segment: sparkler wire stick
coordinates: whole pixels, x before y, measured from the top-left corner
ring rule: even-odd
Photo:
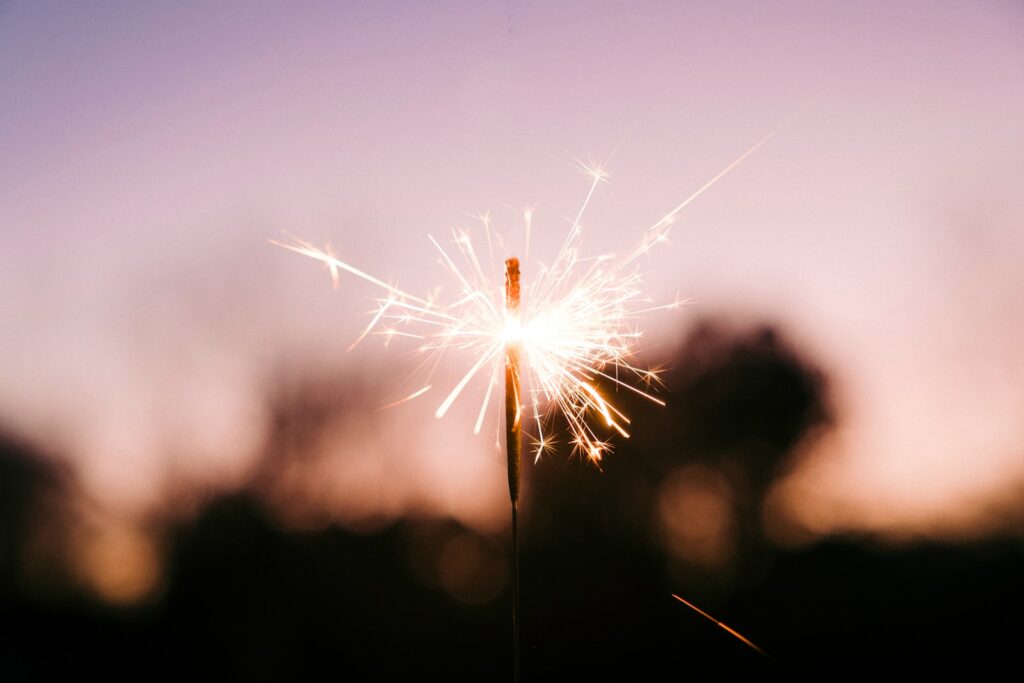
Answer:
[[[505,347],[505,418],[506,450],[512,521],[512,589],[513,663],[513,679],[518,683],[520,676],[519,591],[518,516],[517,510],[521,477],[522,431],[521,410],[522,406],[519,368],[520,356],[520,342],[514,328],[519,325],[520,283],[519,259],[513,257],[506,260],[505,292],[506,296],[506,324],[513,329],[507,336]]]

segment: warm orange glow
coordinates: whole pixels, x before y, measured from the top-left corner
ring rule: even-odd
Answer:
[[[95,538],[83,540],[77,554],[79,569],[85,579],[102,598],[112,603],[129,604],[140,602],[152,593],[160,578],[160,560],[151,539],[138,531],[125,525],[118,525],[101,530]]]
[[[663,532],[666,549],[676,560],[714,570],[728,564],[735,550],[735,521],[733,517],[732,491],[722,473],[703,465],[694,463],[678,468],[667,476],[660,486],[657,508],[658,522]]]

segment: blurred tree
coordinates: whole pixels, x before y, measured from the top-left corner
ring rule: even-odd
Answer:
[[[659,423],[663,437],[675,446],[682,460],[702,463],[722,471],[731,487],[736,508],[740,548],[759,545],[763,542],[762,515],[764,499],[775,479],[784,472],[798,446],[817,429],[830,425],[833,419],[827,398],[827,385],[821,370],[802,356],[773,326],[763,324],[739,330],[713,320],[702,320],[686,338],[664,380],[670,391],[665,417]]]
[[[602,462],[600,472],[587,463],[568,464],[563,456],[546,457],[536,468],[527,468],[535,489],[526,493],[537,501],[526,509],[536,528],[526,533],[527,543],[574,543],[591,532],[595,539],[614,539],[637,552],[659,554],[667,550],[678,561],[707,569],[690,578],[726,588],[732,577],[729,566],[756,573],[768,548],[762,528],[763,499],[805,439],[832,421],[824,375],[771,325],[738,326],[717,318],[698,322],[664,364],[669,368],[663,375],[665,408],[606,383],[602,388],[631,419],[631,439],[615,439],[615,451]]]
[[[10,436],[0,435],[0,600],[8,600],[67,583],[67,569],[64,554],[67,549],[67,511],[70,477],[57,463],[23,441]]]

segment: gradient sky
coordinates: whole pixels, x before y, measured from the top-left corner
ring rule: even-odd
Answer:
[[[608,160],[614,174],[585,225],[593,252],[630,247],[642,230],[780,123],[784,131],[680,215],[671,245],[643,264],[653,297],[669,300],[677,292],[695,301],[684,313],[645,320],[653,347],[668,343],[696,315],[726,314],[779,321],[831,374],[841,426],[787,485],[795,515],[815,529],[870,528],[906,531],[985,529],[983,511],[1024,482],[1024,193],[1024,8],[1018,2],[558,3],[505,2],[419,3],[0,3],[0,350],[0,420],[71,455],[88,488],[115,509],[140,510],[157,498],[168,475],[218,483],[239,476],[260,439],[265,384],[281,366],[315,358],[327,367],[384,366],[394,354],[373,341],[347,357],[342,351],[363,325],[371,289],[350,280],[336,293],[316,265],[265,244],[283,230],[335,247],[345,259],[415,290],[428,290],[442,275],[425,239],[490,208],[500,231],[517,235],[515,207],[535,205],[538,249],[556,241],[587,187],[574,159]],[[402,451],[402,438],[371,427],[344,446],[365,456],[337,477],[392,514],[423,507],[478,518],[505,494],[490,436],[472,439],[465,414],[437,426],[428,402],[399,414],[432,443],[410,464],[364,455],[375,450]],[[380,401],[402,396],[404,374],[382,374]]]

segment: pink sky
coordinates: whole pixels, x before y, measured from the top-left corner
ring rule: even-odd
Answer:
[[[779,320],[832,375],[842,424],[814,465],[796,473],[787,490],[800,492],[793,513],[814,528],[955,529],[1024,478],[1024,280],[1019,272],[1024,250],[1024,12],[1019,3],[579,3],[313,3],[303,7],[255,4],[14,3],[0,7],[0,226],[5,240],[0,255],[0,418],[72,456],[87,487],[116,509],[139,510],[154,500],[169,472],[211,482],[239,476],[259,439],[264,382],[283,357],[382,365],[392,356],[374,341],[345,357],[343,349],[364,324],[371,289],[350,280],[336,293],[317,266],[265,244],[282,230],[334,245],[349,262],[423,292],[441,276],[425,239],[490,208],[501,231],[519,229],[510,206],[537,205],[538,249],[557,240],[587,187],[574,158],[609,159],[614,175],[585,224],[593,252],[628,248],[645,228],[775,126],[786,124],[778,136],[681,214],[671,245],[644,263],[654,297],[691,296],[690,310],[645,321],[653,339],[667,340],[690,316],[728,312]],[[408,440],[466,424],[465,435],[419,453],[414,464],[364,458],[337,477],[353,490],[413,472],[370,498],[391,513],[424,508],[473,517],[505,494],[490,436],[473,439],[464,414],[438,427],[428,403],[403,407],[402,418],[421,426]],[[350,449],[403,448],[401,439],[369,427]],[[390,380],[381,393],[386,400],[406,386]]]

